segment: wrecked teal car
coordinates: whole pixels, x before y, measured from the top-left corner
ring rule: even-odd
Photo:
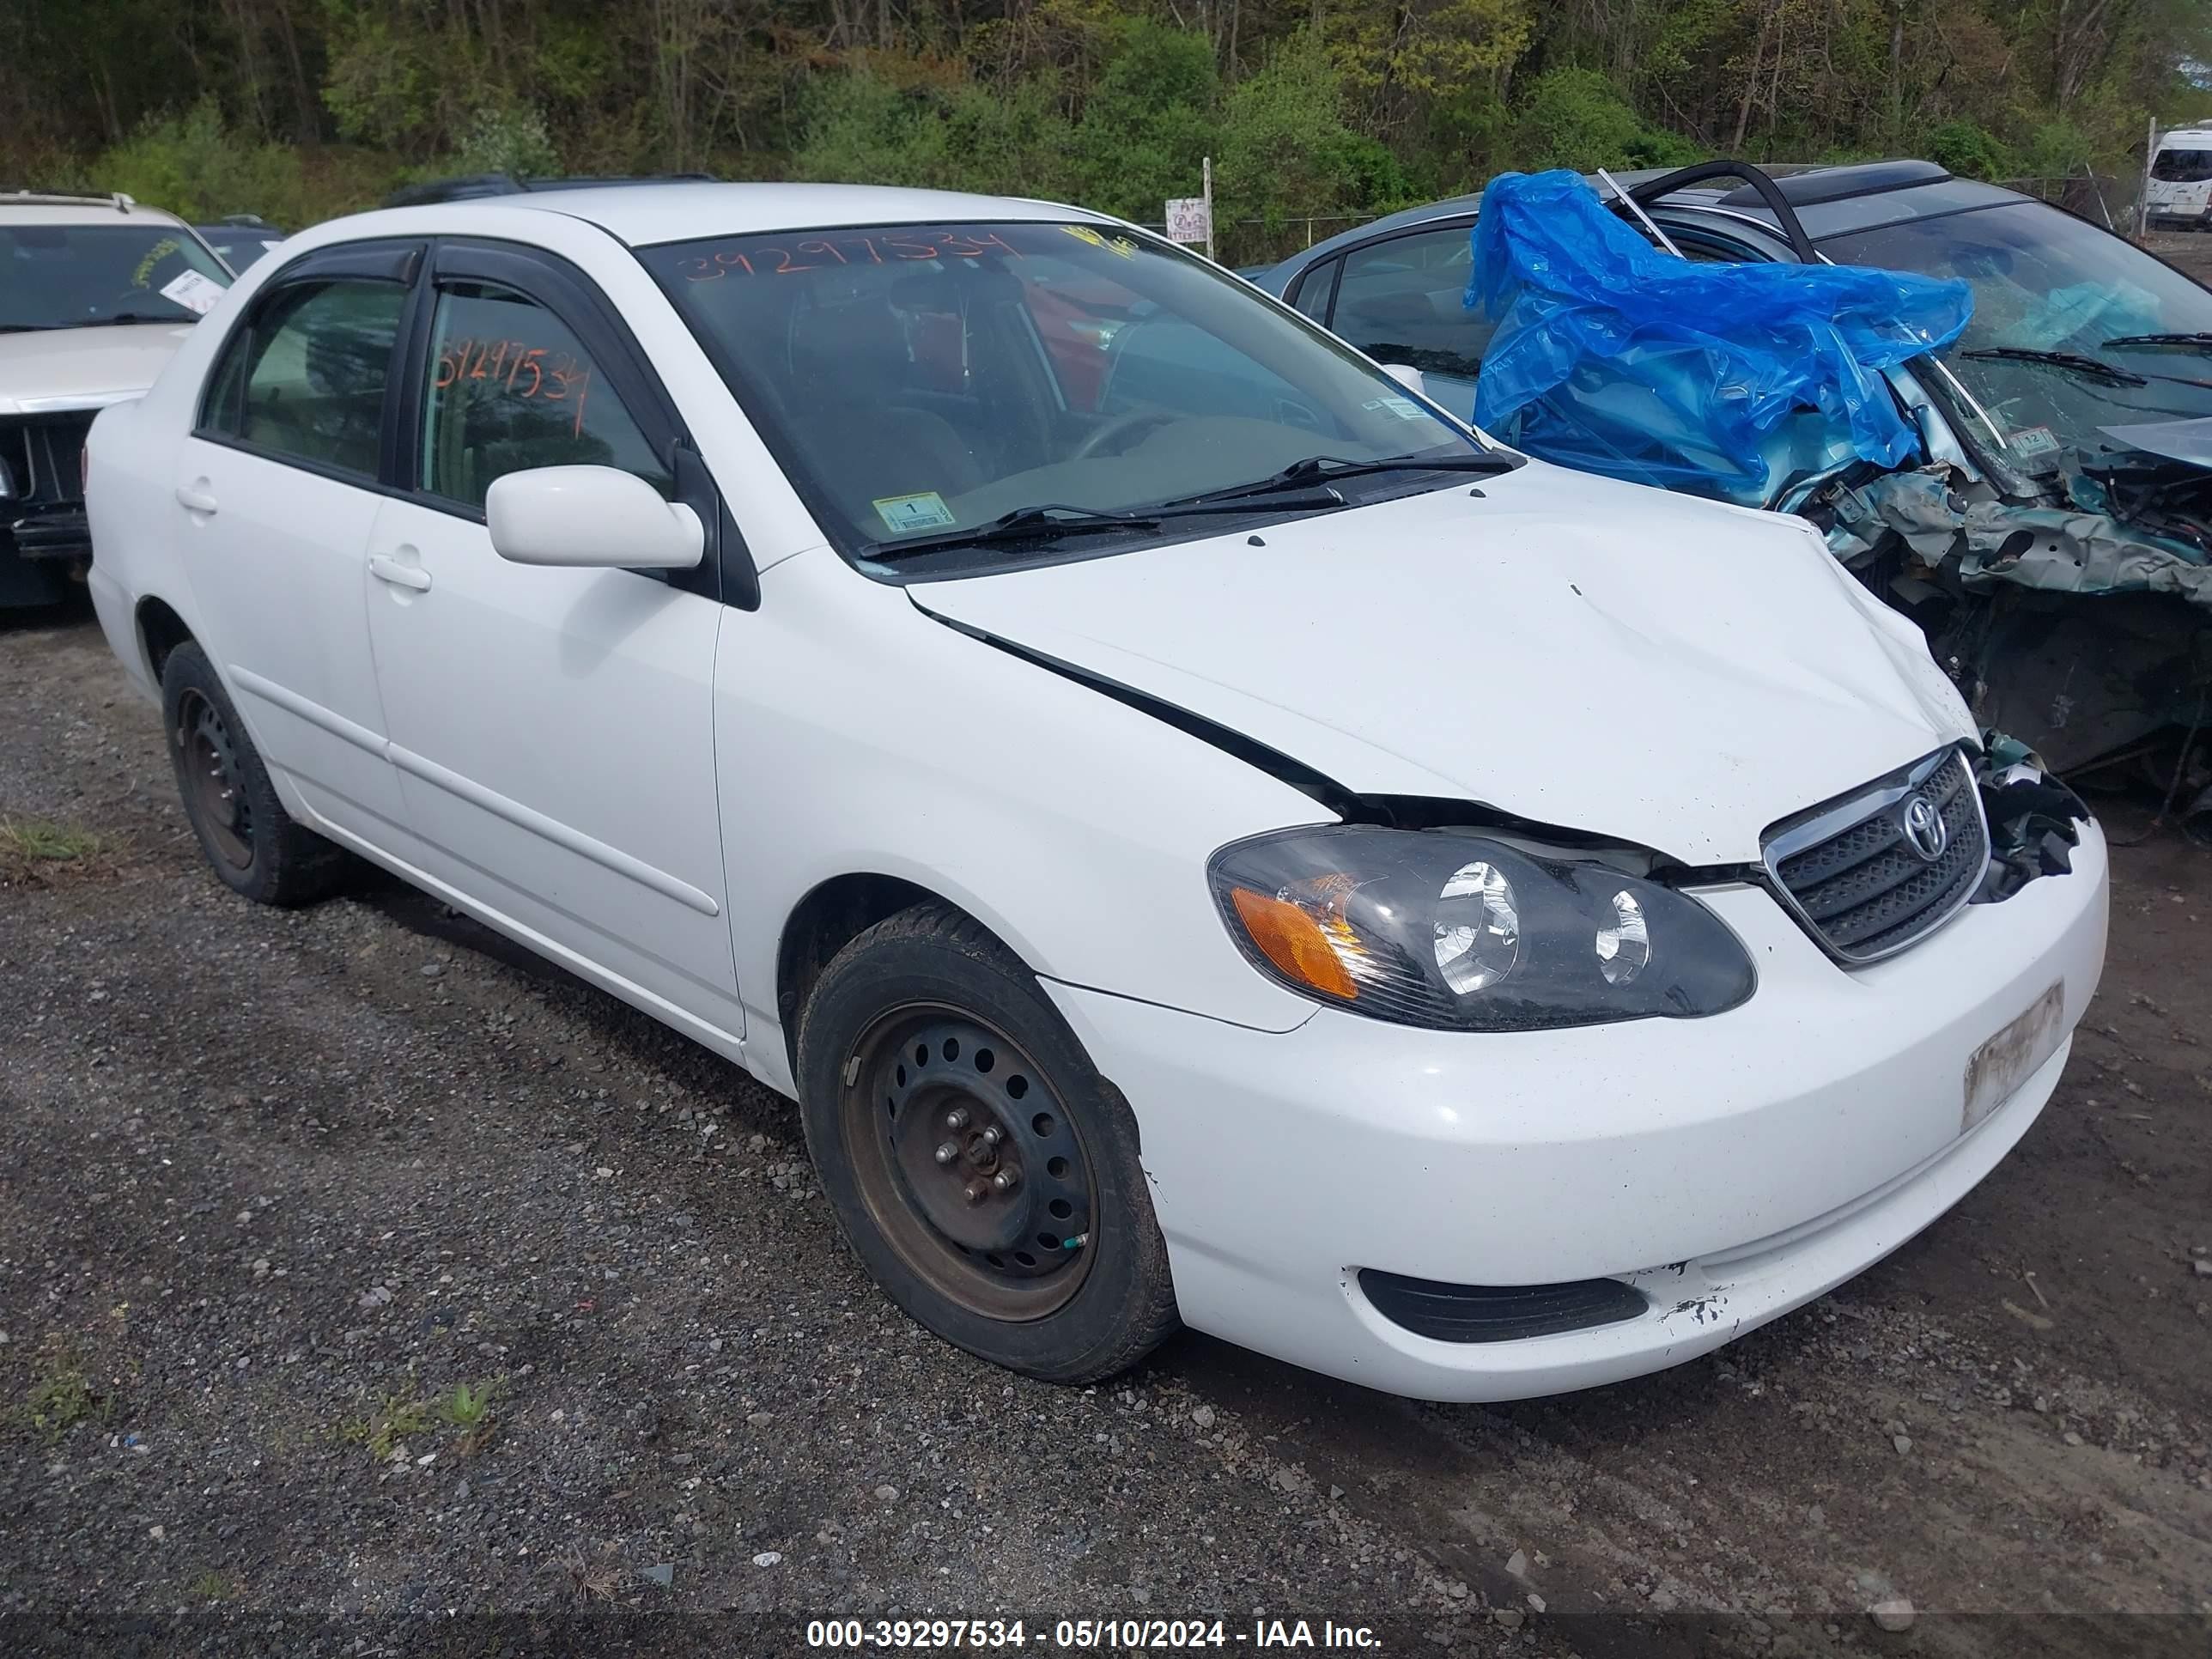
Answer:
[[[1422,368],[1430,393],[1506,441],[1564,465],[1809,517],[1863,582],[1914,618],[1985,723],[2019,734],[2063,771],[2140,754],[2194,798],[2209,781],[2179,771],[2174,741],[2212,711],[2212,292],[2099,225],[2055,207],[1917,161],[1765,171],[1729,162],[1612,179],[1559,173],[1499,178],[1481,198],[1435,204],[1331,239],[1261,282],[1379,360]],[[1796,286],[1819,289],[1810,310],[1777,313],[1772,294]],[[1818,361],[1829,341],[1844,340],[1858,370]]]

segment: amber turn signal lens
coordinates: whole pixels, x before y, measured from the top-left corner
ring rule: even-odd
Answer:
[[[1330,945],[1317,920],[1298,905],[1240,886],[1231,889],[1230,897],[1237,916],[1253,943],[1277,969],[1289,977],[1325,994],[1347,1000],[1358,997],[1355,981]]]

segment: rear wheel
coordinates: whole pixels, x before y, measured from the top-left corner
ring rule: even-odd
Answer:
[[[1092,1382],[1132,1365],[1176,1327],[1172,1285],[1138,1156],[1136,1127],[1124,1102],[1097,1073],[1030,973],[975,921],[943,906],[924,904],[877,925],[848,945],[826,968],[801,1017],[799,1069],[806,1135],[821,1180],[848,1238],[878,1281],[906,1311],[939,1335],[997,1364],[1055,1382]]]
[[[231,888],[259,902],[297,905],[325,896],[343,880],[351,861],[344,851],[289,819],[227,692],[199,646],[188,641],[169,651],[161,675],[165,728],[186,817],[215,872]]]

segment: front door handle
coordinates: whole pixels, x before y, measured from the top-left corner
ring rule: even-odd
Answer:
[[[378,579],[389,584],[418,592],[427,592],[432,586],[431,574],[419,564],[406,563],[387,555],[372,555],[368,562],[369,572]]]
[[[201,478],[188,485],[179,484],[175,490],[175,498],[180,506],[195,514],[210,516],[217,511],[217,502],[211,491],[208,479]]]

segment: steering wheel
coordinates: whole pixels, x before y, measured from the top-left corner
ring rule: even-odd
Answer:
[[[1134,410],[1112,420],[1093,432],[1078,446],[1070,459],[1076,460],[1088,460],[1111,447],[1118,449],[1127,446],[1112,446],[1110,441],[1132,433],[1174,422],[1182,417],[1170,411],[1155,409]]]

